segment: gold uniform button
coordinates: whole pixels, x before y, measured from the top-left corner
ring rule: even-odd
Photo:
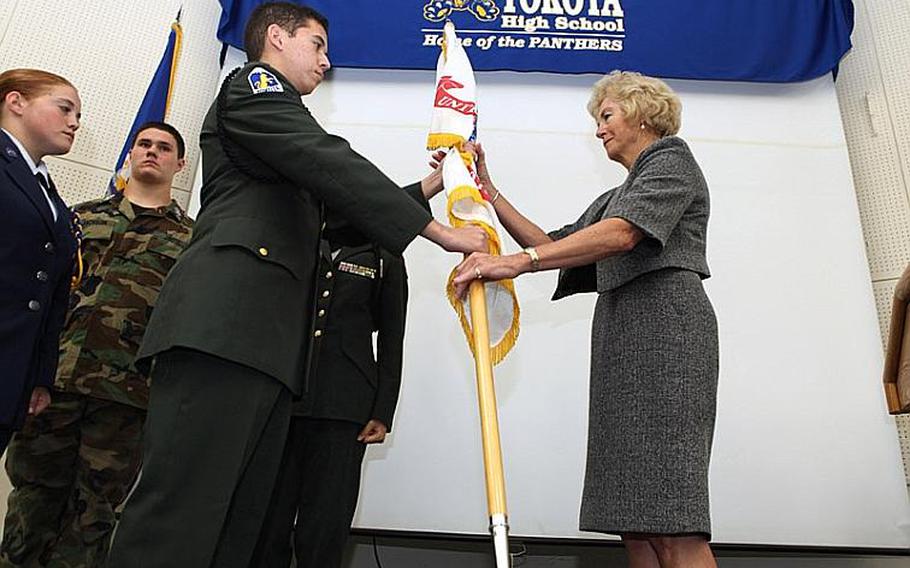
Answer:
[[[322,297],[325,298],[329,297],[330,293],[329,289],[322,292]]]
[[[268,256],[269,252],[267,248],[263,247],[260,247],[258,250],[259,254],[264,257]]]
[[[326,278],[329,279],[331,279],[333,277],[333,273],[330,271],[329,270],[326,274]]]
[[[318,313],[318,317],[324,317],[325,315],[325,311],[324,309],[320,309]]]
[[[322,331],[320,330],[316,330],[314,333],[314,337],[318,338],[321,337],[322,333]]]

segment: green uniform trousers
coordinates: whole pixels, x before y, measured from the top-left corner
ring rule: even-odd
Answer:
[[[253,568],[289,568],[292,564],[292,545],[297,568],[340,568],[359,496],[361,467],[366,445],[356,439],[363,426],[349,421],[295,417],[291,423],[281,470],[273,493],[268,516],[259,543]]]
[[[124,506],[121,522],[114,534],[108,568],[247,568],[251,561],[279,469],[291,413],[291,392],[276,380],[257,370],[197,351],[175,348],[157,355],[151,375],[151,391],[143,452],[143,467],[134,490]]]
[[[13,489],[10,495],[0,552],[0,567],[27,567],[48,566],[67,568],[103,566],[115,522],[115,509],[124,500],[139,468],[141,440],[145,411],[135,407],[56,390],[52,395],[52,404],[39,416],[29,418],[21,431],[15,434],[8,449],[6,467]]]

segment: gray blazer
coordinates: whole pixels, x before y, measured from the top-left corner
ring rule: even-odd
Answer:
[[[549,234],[555,241],[607,218],[623,218],[645,232],[645,237],[630,253],[608,257],[590,265],[561,270],[553,300],[582,292],[607,292],[629,282],[642,274],[665,268],[679,268],[694,271],[704,279],[710,276],[706,258],[706,234],[710,207],[707,183],[689,148],[682,139],[672,136],[660,139],[644,150],[637,159],[623,184],[600,195],[576,222]]]

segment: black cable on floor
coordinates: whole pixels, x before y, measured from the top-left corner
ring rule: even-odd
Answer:
[[[526,558],[528,551],[526,545],[522,543],[517,543],[518,550],[509,553],[510,559],[510,563],[515,566],[519,566],[523,564]],[[382,564],[379,556],[378,549],[377,537],[373,535],[371,536],[374,559],[376,564],[376,568],[382,568]]]
[[[379,557],[378,550],[377,539],[375,535],[372,536],[372,541],[374,557],[376,564],[377,568],[383,568]]]
[[[516,567],[523,565],[527,555],[528,551],[526,545],[522,543],[517,543],[509,548],[520,547],[516,552],[509,551],[510,561],[511,565]]]

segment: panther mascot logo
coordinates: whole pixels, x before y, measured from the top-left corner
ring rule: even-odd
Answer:
[[[500,10],[496,5],[494,0],[429,0],[425,6],[423,11],[425,19],[432,22],[437,22],[442,21],[449,17],[452,12],[457,11],[468,11],[481,21],[490,21],[494,20],[498,17]]]

